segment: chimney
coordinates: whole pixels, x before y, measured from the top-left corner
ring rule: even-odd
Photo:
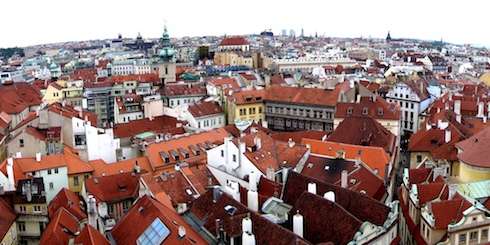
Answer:
[[[297,210],[297,212],[293,217],[293,231],[297,236],[302,237],[303,237],[303,231],[304,227],[303,222],[303,217],[299,212],[299,210]]]
[[[266,175],[267,179],[272,180],[270,181],[275,181],[275,171],[273,167],[272,166],[268,166],[266,170]]]
[[[282,170],[281,168],[282,174],[282,184],[284,185],[286,183],[288,175],[289,170],[286,166],[282,166]]]
[[[316,194],[317,194],[317,188],[316,183],[311,183],[313,182],[309,183],[308,184],[308,189],[307,189],[309,193]]]
[[[448,200],[452,200],[457,191],[457,184],[449,184],[448,187]]]
[[[186,230],[184,226],[180,225],[178,228],[178,235],[180,239],[181,237],[181,239],[185,237],[186,235]]]
[[[461,113],[461,100],[455,100],[454,103],[454,110],[455,114],[460,115]]]
[[[7,173],[8,181],[10,186],[9,190],[14,190],[15,186],[15,181],[13,167],[14,163],[13,158],[8,158],[7,161]]]
[[[288,141],[288,145],[290,148],[294,147],[295,143],[292,139],[293,138],[289,138]]]
[[[361,95],[360,94],[356,94],[356,98],[354,99],[356,99],[356,103],[360,103],[361,99]]]
[[[239,202],[241,201],[239,188],[239,184],[238,182],[230,181],[227,188],[229,193],[233,198],[234,199]]]
[[[377,96],[378,95],[373,95],[372,97],[372,101],[375,102],[376,102]]]
[[[461,114],[456,114],[456,120],[459,124],[460,123],[462,122],[462,118]]]
[[[248,208],[251,210],[255,212],[258,212],[258,194],[257,190],[255,173],[252,170],[249,175],[249,189],[247,193],[247,200]]]
[[[246,217],[242,219],[242,232],[245,232],[252,233],[252,221],[250,217],[250,212]]]
[[[335,202],[335,193],[333,191],[329,191],[324,194],[324,198],[332,202]]]
[[[478,104],[477,108],[478,114],[477,112],[477,117],[485,117],[484,112],[484,102],[480,101]]]
[[[261,139],[260,137],[256,135],[254,138],[254,142],[256,149],[257,150],[261,149]]]
[[[343,170],[341,173],[341,187],[343,188],[347,188],[348,186],[348,172],[347,170]]]
[[[445,131],[445,143],[449,143],[451,140],[451,133],[450,129],[447,128]]]
[[[22,158],[22,153],[20,152],[16,152],[16,157],[14,158]]]
[[[345,159],[345,151],[343,150],[338,150],[336,153],[336,158],[341,159]]]
[[[36,160],[36,162],[40,162],[41,160],[41,153],[39,152],[37,152],[35,156]]]
[[[242,245],[254,245],[256,244],[255,237],[252,233],[247,232],[243,232],[242,235]]]
[[[32,198],[32,189],[31,182],[29,179],[26,183],[25,181],[25,190],[26,198],[28,202],[31,202]]]

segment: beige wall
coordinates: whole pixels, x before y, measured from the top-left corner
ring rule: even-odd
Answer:
[[[18,244],[17,235],[17,226],[16,222],[14,222],[9,229],[0,242],[0,244],[5,245],[14,245]]]
[[[25,132],[22,132],[14,138],[10,140],[7,146],[9,155],[14,156],[17,152],[21,152],[23,157],[35,157],[36,153],[40,152],[41,154],[46,155],[46,146],[45,142],[40,140]],[[24,143],[22,148],[20,142],[22,139]]]

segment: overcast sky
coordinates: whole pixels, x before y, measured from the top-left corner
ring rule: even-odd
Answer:
[[[313,35],[316,31],[320,35],[339,37],[385,37],[389,29],[393,38],[404,37],[447,41],[458,43],[467,43],[490,46],[490,19],[487,15],[490,4],[489,0],[356,0],[314,0],[240,0],[93,0],[0,0],[0,47],[22,46],[55,42],[113,38],[119,33],[126,37],[135,37],[139,31],[144,37],[157,37],[161,35],[166,20],[171,37],[213,35],[228,35],[258,33],[265,29],[271,29],[278,35],[282,29],[294,29],[298,34],[303,27],[306,34]]]

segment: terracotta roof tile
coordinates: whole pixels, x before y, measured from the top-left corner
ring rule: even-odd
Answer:
[[[116,225],[112,230],[111,233],[117,244],[136,244],[138,238],[153,221],[157,218],[169,229],[170,233],[165,239],[162,244],[187,244],[191,245],[196,244],[207,244],[207,242],[181,217],[174,211],[170,209],[156,200],[149,196],[145,195],[139,199],[131,208],[128,212]],[[179,238],[178,232],[179,226],[183,226],[185,228],[186,234],[183,239]]]
[[[63,187],[54,198],[50,201],[48,208],[48,216],[52,219],[58,210],[62,207],[71,214],[76,217],[80,221],[88,217],[87,216],[80,203],[81,201],[78,195],[69,190]]]
[[[68,212],[65,208],[61,207],[54,215],[50,221],[48,225],[43,232],[40,241],[40,245],[65,245],[69,243],[70,238],[74,238],[75,234],[80,231],[79,224],[77,218]]]
[[[112,203],[131,198],[137,198],[139,191],[139,175],[131,173],[123,173],[119,174],[99,177],[93,177],[85,180],[85,187],[88,193],[92,195],[99,201],[110,203]]]
[[[490,149],[490,127],[486,127],[485,129],[469,138],[456,144],[456,147],[461,150],[457,157],[463,162],[470,165],[483,168],[490,168],[490,160],[488,157],[488,149]]]
[[[110,244],[108,240],[97,230],[90,225],[91,224],[86,224],[80,233],[75,239],[75,244],[88,245],[108,245]]]
[[[186,133],[182,126],[183,122],[180,121],[173,117],[163,115],[161,116],[155,117],[151,120],[147,118],[136,120],[131,121],[127,123],[117,124],[113,127],[115,137],[121,138],[125,138],[132,137],[138,134],[145,132],[152,132],[160,134],[167,134],[176,135]]]
[[[338,103],[336,107],[335,118],[343,118],[351,116],[358,116],[367,115],[378,120],[400,120],[400,111],[399,107],[395,104],[389,103],[377,95],[375,100],[371,97],[361,97],[360,103]]]
[[[233,104],[241,105],[248,104],[263,103],[263,102],[265,95],[265,90],[262,89],[258,90],[254,89],[252,90],[243,90],[232,93],[228,98],[229,101],[235,103]]]
[[[0,239],[4,240],[3,239],[8,231],[9,231],[11,226],[13,225],[15,221],[17,216],[14,210],[5,200],[1,199],[0,200]]]
[[[221,41],[220,46],[230,46],[243,45],[247,45],[250,43],[243,37],[226,37]]]
[[[17,114],[21,112],[27,108],[41,104],[41,94],[31,85],[27,83],[22,82],[9,85],[0,85],[0,94],[2,95],[0,98],[0,110],[9,114]]]
[[[340,86],[336,86],[335,90],[327,90],[315,88],[301,88],[297,87],[275,86],[271,86],[266,89],[265,101],[291,103],[310,105],[325,106],[335,106],[337,102],[339,95],[340,90]]]
[[[137,157],[139,158],[134,158],[115,162],[110,164],[105,162],[102,160],[98,160],[90,161],[90,164],[93,168],[93,176],[97,177],[104,176],[114,175],[122,173],[129,173],[134,171],[137,164],[140,168],[141,173],[151,173],[153,172],[147,157]]]
[[[192,115],[196,118],[214,115],[219,114],[223,114],[223,110],[220,105],[216,102],[212,101],[200,101],[189,105],[188,110]]]

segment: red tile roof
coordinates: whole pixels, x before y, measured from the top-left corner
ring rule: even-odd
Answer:
[[[96,81],[97,71],[95,68],[84,68],[82,69],[78,69],[74,70],[70,77],[73,80],[82,80],[85,82],[94,82]]]
[[[157,217],[169,230],[170,233],[163,242],[162,244],[187,244],[191,245],[196,244],[207,244],[207,242],[181,217],[174,211],[170,209],[156,200],[149,196],[145,195],[138,200],[131,208],[128,212],[116,225],[111,232],[112,235],[117,244],[136,244],[138,238]],[[179,226],[183,226],[186,232],[185,238],[179,238],[178,232]]]
[[[199,85],[176,84],[175,84],[173,85],[167,85],[161,90],[161,94],[165,96],[190,96],[188,95],[197,96],[205,96],[207,93],[205,86]]]
[[[237,105],[252,104],[259,103],[263,103],[263,101],[265,97],[265,90],[262,89],[258,90],[255,89],[251,90],[243,90],[232,93],[228,98],[229,101]]]
[[[27,108],[41,104],[41,94],[31,85],[27,83],[22,82],[20,83],[16,83],[9,85],[0,85],[0,110],[9,114],[17,114],[21,112]]]
[[[124,82],[130,81],[134,81],[144,83],[156,83],[160,82],[160,79],[158,73],[151,73],[147,74],[135,74],[125,75],[111,76],[108,80],[116,84],[121,84]]]
[[[236,80],[234,78],[228,77],[216,77],[218,78],[213,78],[209,80],[208,79],[208,83],[213,85],[217,87],[225,88],[229,88],[233,90],[239,89],[240,87]]]
[[[310,244],[289,230],[279,225],[273,223],[261,216],[248,210],[246,206],[235,200],[223,192],[216,200],[213,200],[213,191],[208,191],[193,202],[190,212],[196,216],[202,223],[203,228],[212,234],[217,235],[216,219],[220,219],[223,224],[223,228],[227,235],[231,237],[242,235],[242,219],[246,217],[249,213],[252,220],[252,230],[255,236],[256,244],[268,244],[273,240],[275,245]],[[225,206],[229,205],[237,209],[234,215],[229,215],[225,210]]]
[[[90,224],[86,224],[85,226],[80,233],[75,239],[75,244],[88,245],[108,245],[110,244],[106,237],[102,235],[99,231],[92,227]]]
[[[330,184],[302,175],[293,171],[290,171],[284,188],[283,199],[286,203],[293,204],[299,199],[303,192],[307,191],[308,183],[316,183],[317,187],[317,193],[323,196],[323,194],[329,191],[334,191],[336,203],[340,205],[351,214],[363,222],[368,221],[376,225],[383,225],[388,216],[390,209],[382,203],[366,195]]]
[[[359,158],[364,163],[371,169],[377,172],[380,177],[385,178],[387,175],[388,166],[390,162],[390,156],[386,153],[384,149],[380,147],[363,146],[348,144],[339,143],[328,141],[323,141],[307,139],[303,139],[302,143],[306,145],[310,145],[311,153],[332,157],[336,157],[338,152],[341,151],[345,152],[345,158],[355,160]]]
[[[220,46],[232,46],[243,45],[247,45],[250,43],[243,37],[226,37],[221,41]]]
[[[457,198],[457,199],[438,201],[440,202],[433,202],[429,207],[432,214],[435,220],[435,229],[440,230],[447,230],[449,224],[460,221],[463,216],[464,211],[472,206],[470,202],[469,202],[463,198]]]
[[[327,140],[335,142],[356,145],[382,147],[388,154],[395,154],[396,137],[387,129],[374,119],[370,117],[359,117],[353,116],[344,119],[330,135]]]
[[[63,187],[54,198],[50,201],[48,208],[48,216],[52,219],[58,210],[62,207],[71,214],[76,217],[80,221],[87,218],[87,215],[83,209],[81,205],[81,200],[78,195],[69,190]]]
[[[77,218],[68,212],[65,208],[61,207],[54,215],[50,221],[48,225],[43,232],[40,241],[40,245],[65,245],[69,243],[70,238],[74,238],[75,234],[80,231],[79,224]]]
[[[302,143],[303,138],[304,139],[321,140],[328,135],[328,133],[324,131],[310,130],[306,130],[304,131],[280,132],[272,132],[271,136],[273,139],[288,142],[290,138],[293,141],[297,143]]]
[[[314,88],[301,88],[297,87],[275,86],[271,86],[266,89],[265,101],[289,103],[322,106],[335,106],[337,102],[339,95],[340,90],[340,86],[336,86],[335,90],[329,90]]]
[[[378,120],[400,120],[400,111],[399,106],[395,104],[389,103],[377,95],[375,100],[371,97],[361,97],[360,103],[338,103],[336,107],[335,118],[345,118],[351,116],[358,116],[367,115]],[[366,110],[366,113],[363,112]]]
[[[179,155],[179,159],[185,159],[181,150],[182,149],[188,151],[190,159],[187,159],[187,161],[192,160],[192,158],[200,158],[205,156],[205,150],[203,150],[201,146],[205,146],[207,141],[210,144],[223,142],[224,137],[228,136],[228,132],[222,128],[220,128],[196,134],[192,134],[188,136],[184,136],[167,141],[158,143],[150,144],[146,149],[146,154],[150,162],[152,169],[169,167],[172,168],[177,161],[171,156],[170,151],[175,151]],[[169,155],[170,160],[168,163],[164,163],[161,155],[162,151]],[[192,148],[199,149],[200,151],[200,155],[195,155],[192,150]]]
[[[419,205],[420,207],[427,203],[427,202],[431,201],[435,199],[447,200],[449,191],[447,184],[443,182],[436,182],[438,183],[418,184],[417,187],[417,192],[419,201]]]
[[[409,184],[420,184],[425,182],[428,181],[430,176],[431,176],[432,170],[431,168],[420,168],[416,169],[409,169],[409,181],[408,179]]]
[[[108,164],[102,160],[98,160],[90,161],[90,165],[92,166],[94,170],[92,176],[96,177],[114,175],[122,173],[128,173],[133,172],[136,165],[139,165],[141,173],[151,173],[153,172],[147,157],[139,157],[115,162]]]
[[[183,127],[183,122],[176,119],[176,118],[164,115],[156,117],[152,118],[154,119],[147,118],[136,120],[131,121],[127,123],[117,124],[113,127],[115,137],[120,138],[124,138],[133,137],[138,134],[146,132],[153,132],[157,134],[164,134],[177,135],[186,133]]]
[[[17,216],[14,210],[5,200],[1,199],[0,200],[0,240],[4,240],[3,239],[8,231],[9,231],[11,226],[13,225],[15,221]]]
[[[99,177],[93,177],[85,180],[85,187],[87,192],[94,196],[98,201],[110,203],[118,202],[123,200],[132,198],[134,199],[138,197],[139,191],[139,175],[131,173],[123,173],[119,174]]]
[[[60,103],[54,103],[50,105],[49,104],[48,111],[58,114],[62,115],[68,118],[78,118],[82,120],[86,118],[90,121],[91,125],[96,125],[97,120],[97,116],[98,115],[93,112],[85,111],[80,111],[76,110],[73,106],[69,105],[63,105]]]
[[[192,115],[196,118],[214,115],[219,114],[223,114],[223,110],[219,104],[217,102],[213,101],[200,101],[189,105],[188,110]]]
[[[346,244],[353,240],[355,234],[359,229],[363,222],[354,216],[336,202],[332,202],[320,196],[306,192],[303,192],[295,202],[290,214],[291,218],[296,211],[303,215],[304,225],[304,238],[314,244],[318,244],[327,242],[331,242],[334,244]]]
[[[456,147],[461,150],[457,156],[457,158],[466,164],[482,168],[490,168],[490,160],[488,156],[488,151],[490,148],[490,127],[487,126],[485,129],[469,138],[456,144]]]

